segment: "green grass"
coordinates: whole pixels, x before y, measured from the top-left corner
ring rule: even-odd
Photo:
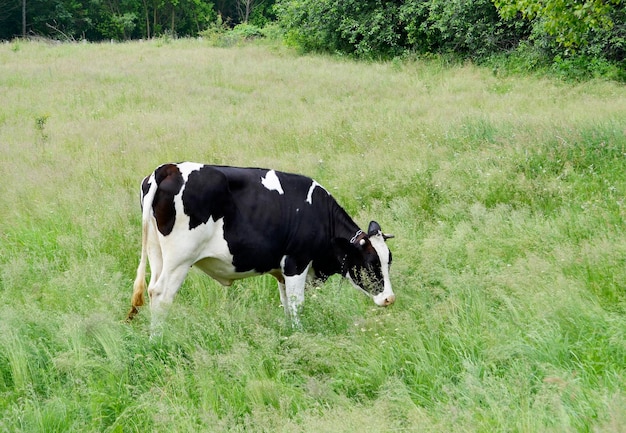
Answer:
[[[280,47],[251,45],[222,49],[198,40],[117,44],[52,45],[23,42],[0,45],[0,199],[0,432],[193,432],[197,431],[320,432],[388,431],[555,432],[623,432],[626,425],[626,88],[600,80],[575,84],[530,77],[501,77],[471,65],[446,65],[435,60],[365,64],[322,56],[299,56]],[[149,310],[143,309],[132,325],[124,324],[140,250],[139,182],[159,163],[182,160],[274,168],[311,175],[326,186],[363,227],[373,218],[397,238],[389,242],[395,256],[391,275],[398,302],[382,310],[337,277],[307,291],[300,332],[287,325],[272,277],[243,280],[226,289],[196,271],[190,273],[173,306],[162,340],[148,340]]]

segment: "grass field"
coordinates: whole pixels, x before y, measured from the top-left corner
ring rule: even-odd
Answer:
[[[362,63],[320,56],[301,56],[273,46],[211,47],[205,41],[159,41],[122,44],[50,44],[22,42],[0,44],[0,432],[626,432],[626,87],[602,81],[573,84],[532,77],[503,76],[469,65],[448,65],[439,60]],[[263,166],[310,175],[324,185],[363,227],[373,218],[394,236],[392,277],[397,303],[382,310],[338,277],[307,291],[300,332],[287,326],[272,277],[245,280],[225,289],[198,272],[191,272],[173,305],[162,341],[148,340],[149,310],[145,307],[131,325],[124,323],[140,251],[139,182],[160,163],[184,160],[246,166]]]

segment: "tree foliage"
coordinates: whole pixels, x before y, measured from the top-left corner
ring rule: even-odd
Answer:
[[[401,3],[400,10],[409,38],[410,48],[418,51],[439,52],[452,52],[471,57],[483,57],[493,53],[509,49],[517,45],[521,39],[527,36],[529,27],[526,23],[518,21],[505,22],[501,20],[495,7],[490,0],[435,0],[425,1],[413,0]]]
[[[612,75],[626,77],[626,0],[0,0],[0,39],[9,39],[26,34],[70,40],[122,40],[164,36],[197,36],[235,28],[258,32],[260,27],[277,22],[285,33],[287,42],[305,51],[319,51],[344,54],[362,58],[388,58],[414,53],[451,53],[462,58],[484,60],[504,55],[530,65],[551,64],[557,69],[582,75],[613,70]],[[26,28],[22,28],[22,5],[26,6]],[[242,24],[253,27],[236,27]]]
[[[557,43],[561,44],[565,47],[577,47],[586,46],[593,37],[593,33],[609,30],[615,25],[613,13],[620,7],[622,0],[506,0],[493,0],[503,19],[516,19],[520,13],[525,19],[537,22],[545,33],[555,38]]]
[[[552,62],[554,69],[568,76],[606,75],[622,80],[626,79],[626,13],[623,0],[493,0],[503,20],[512,21],[522,18],[531,24],[532,30],[528,42],[541,49]]]
[[[389,57],[407,53],[452,53],[457,56],[482,60],[505,53],[515,53],[514,58],[530,56],[527,62],[534,65],[540,64],[535,58],[542,57],[556,68],[577,69],[583,74],[611,69],[618,71],[617,76],[626,76],[626,13],[623,6],[623,0],[368,0],[277,0],[277,13],[279,22],[285,29],[288,41],[304,50],[338,52],[363,57]]]
[[[353,53],[360,56],[381,56],[399,54],[404,48],[405,35],[401,27],[398,4],[402,3],[398,1],[372,0],[310,0],[292,1],[278,0],[276,8],[280,23],[287,29],[287,37],[290,42],[299,46],[306,50],[314,50]]]
[[[503,20],[490,0],[416,0],[400,1],[372,0],[368,1],[350,0],[302,0],[298,1],[278,0],[279,21],[286,27],[290,41],[306,49],[336,51],[368,56],[391,56],[410,50],[421,52],[449,51],[476,57],[485,55],[514,46],[528,33],[529,25],[523,22],[511,22]]]
[[[166,34],[184,36],[195,36],[217,20],[218,15],[226,22],[233,26],[244,21],[263,24],[273,17],[272,7],[275,0],[84,0],[0,0],[0,39],[9,39],[21,36],[23,29],[27,35],[35,35],[59,39],[72,40],[84,39],[96,41],[111,39],[117,40],[149,38]],[[26,8],[26,30],[22,28],[22,7],[24,1]]]

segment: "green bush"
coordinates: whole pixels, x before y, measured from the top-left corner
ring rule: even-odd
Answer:
[[[468,57],[481,58],[503,50],[508,50],[518,45],[520,40],[528,36],[529,28],[528,24],[521,21],[506,22],[501,19],[493,3],[489,0],[472,1],[468,0],[436,0],[426,1],[413,0],[403,3],[400,7],[400,16],[405,25],[405,29],[409,48],[417,51],[438,52],[452,52]]]
[[[372,1],[308,0],[297,2],[282,0],[277,2],[276,10],[279,21],[286,30],[288,43],[296,46],[305,51],[321,51],[351,54],[366,58],[381,57],[389,57],[401,54],[404,50],[404,40],[398,6],[400,2],[376,0]]]
[[[262,29],[254,25],[250,24],[244,24],[239,24],[234,27],[232,31],[234,35],[238,36],[245,40],[249,40],[259,38],[264,36]]]
[[[365,1],[313,0],[294,1],[280,0],[275,4],[278,21],[285,30],[287,43],[304,51],[317,51],[352,55],[361,58],[389,58],[409,53],[426,54],[446,54],[482,61],[499,57],[498,68],[506,67],[518,71],[541,69],[553,71],[562,76],[575,79],[601,76],[621,80],[626,76],[626,11],[619,7],[623,0],[613,0],[602,5],[591,2],[549,1],[544,3],[522,0],[451,0]]]
[[[396,56],[408,50],[418,52],[452,52],[470,57],[482,57],[497,51],[514,47],[529,33],[528,23],[502,20],[492,2],[488,0],[471,1],[467,0],[395,1],[368,1],[308,0],[297,2],[283,0],[278,3],[278,19],[287,30],[289,41],[306,51],[324,51],[345,53],[367,58]]]

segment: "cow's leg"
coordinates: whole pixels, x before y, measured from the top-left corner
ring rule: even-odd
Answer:
[[[291,319],[294,326],[299,326],[298,312],[304,300],[304,293],[307,276],[311,263],[309,263],[302,269],[299,268],[297,263],[289,257],[284,257],[281,264],[284,279],[286,304],[285,308],[287,314]]]
[[[145,229],[146,239],[142,241],[142,250],[145,246],[147,250],[147,257],[150,268],[150,282],[148,287],[153,287],[159,277],[163,266],[162,253],[156,230],[151,223]],[[135,316],[139,311],[137,308],[144,305],[145,277],[146,265],[144,254],[146,252],[142,251],[142,259],[138,268],[136,278],[133,287],[133,293],[131,301],[131,309],[126,320],[131,321]]]
[[[281,302],[282,305],[286,314],[289,315],[289,307],[285,284],[286,283],[278,281],[278,286]]]
[[[189,270],[191,265],[184,263],[173,266],[169,266],[165,263],[158,278],[153,285],[149,286],[148,291],[150,298],[151,320],[151,337],[161,335],[164,320],[176,294],[181,286]]]
[[[277,280],[281,303],[283,307],[286,314],[289,315],[289,308],[287,300],[285,281],[283,276],[282,271],[271,271],[271,275]]]

